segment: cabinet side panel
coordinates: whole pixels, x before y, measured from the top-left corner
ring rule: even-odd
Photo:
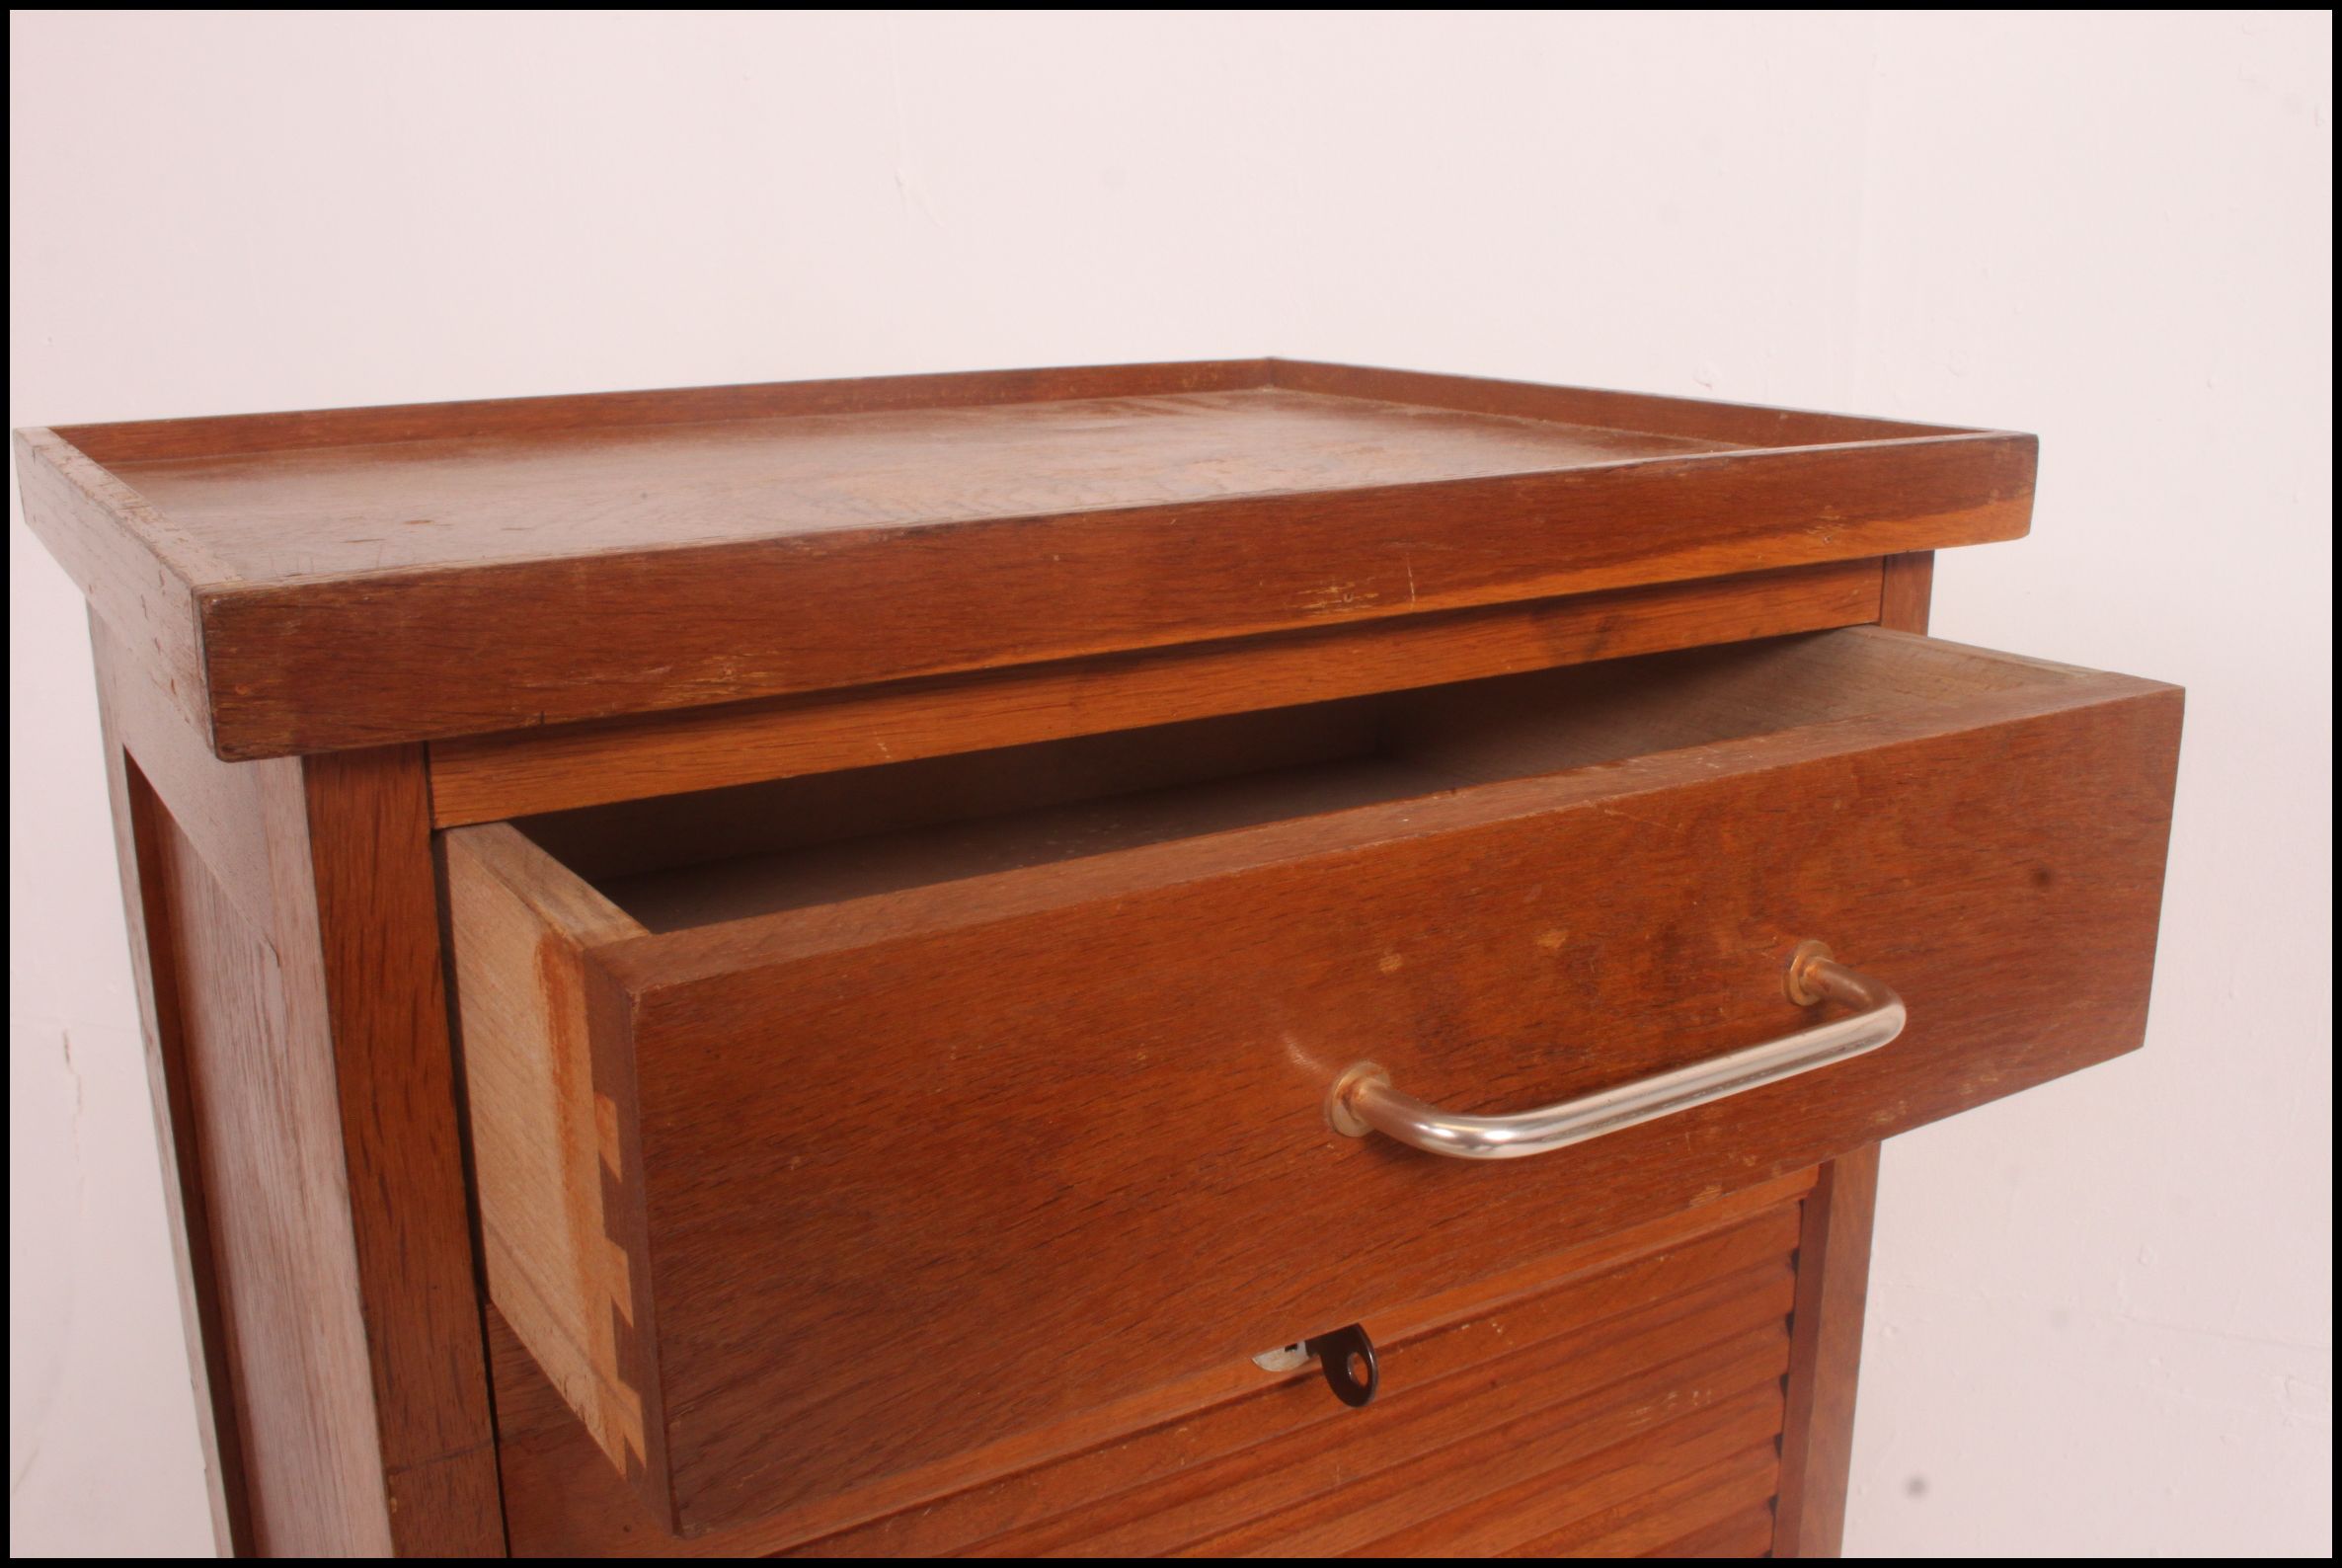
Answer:
[[[253,1550],[264,1555],[386,1554],[391,1547],[339,1141],[332,1068],[285,1028],[285,972],[270,941],[238,912],[188,837],[166,818],[159,838],[160,879],[175,940],[177,996],[195,1136],[195,1169],[208,1202],[211,1273],[222,1330],[219,1346],[235,1428],[244,1440]]]
[[[93,637],[113,758],[150,1050],[158,1057],[157,1117],[166,1121],[166,1177],[173,1181],[221,1493],[216,1509],[234,1550],[259,1554],[501,1554],[504,1548],[476,1292],[460,1172],[421,749],[312,761],[222,764],[157,681],[159,673],[95,618]]]
[[[224,1349],[225,1334],[212,1261],[213,1243],[197,1154],[185,1033],[179,1003],[178,953],[164,865],[170,821],[151,785],[121,747],[102,699],[102,725],[142,1039],[162,1168],[167,1229],[171,1233],[215,1548],[223,1556],[248,1551],[252,1526]]]

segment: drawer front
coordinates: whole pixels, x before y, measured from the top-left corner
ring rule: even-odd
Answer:
[[[628,934],[506,826],[449,835],[449,876],[492,1294],[660,1517],[688,1532],[821,1499],[1078,1415],[1782,1173],[2135,1047],[2144,1025],[2179,712],[2172,689],[1869,633],[1814,641],[1809,674],[1825,680],[1887,657],[1898,696],[1879,710],[1216,833],[655,936]],[[1347,1065],[1370,1058],[1410,1093],[1466,1113],[1529,1107],[1731,1053],[1812,1021],[1783,994],[1784,966],[1812,938],[1904,993],[1911,1024],[1887,1049],[1529,1160],[1471,1164],[1335,1132],[1326,1095]],[[552,1081],[515,1090],[474,1004],[503,992],[542,1037],[512,1055]],[[573,1109],[531,1135],[561,1145],[507,1160],[479,1130],[566,1093]],[[516,944],[466,930],[496,899],[517,900],[542,928]],[[528,1256],[557,1212],[566,1253]]]

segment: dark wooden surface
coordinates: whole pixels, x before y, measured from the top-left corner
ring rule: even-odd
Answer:
[[[84,584],[100,616],[168,666],[167,682],[222,757],[247,758],[400,743],[1424,613],[2015,537],[2029,519],[2035,445],[2029,436],[1267,360],[646,394],[21,431],[28,520]]]
[[[1040,1530],[1080,1535],[1088,1550],[1140,1545],[1230,1554],[1297,1534],[1326,1551],[1394,1531],[1451,1503],[1629,1439],[1753,1379],[1779,1378],[1789,1349],[1779,1325],[1765,1329],[1763,1293],[1781,1288],[1811,1171],[1704,1203],[1559,1255],[1528,1259],[1470,1287],[1441,1289],[1428,1282],[1365,1319],[1386,1359],[1383,1400],[1356,1414],[1333,1402],[1314,1372],[1268,1375],[1243,1359],[1165,1390],[833,1500],[688,1538],[671,1533],[619,1478],[525,1350],[492,1309],[492,1343],[506,1498],[515,1555],[927,1555],[980,1551]],[[1498,1375],[1490,1358],[1518,1352]]]
[[[442,1002],[423,758],[419,748],[234,766],[216,761],[135,654],[98,624],[93,635],[125,832],[122,851],[175,1210],[216,1486],[215,1512],[235,1550],[275,1555],[500,1552],[503,1546],[479,1316],[457,1148],[452,1070]]]
[[[653,1242],[657,1385],[639,1390],[667,1430],[677,1519],[697,1529],[827,1496],[1287,1339],[1336,1326],[1420,1279],[1466,1280],[1508,1258],[1585,1242],[1708,1188],[1729,1192],[2135,1047],[2144,1019],[2179,707],[2175,690],[1864,631],[1804,640],[1760,682],[1753,659],[1686,655],[1708,685],[1670,676],[1657,698],[1578,705],[1560,735],[1464,726],[1441,756],[1508,781],[595,947],[612,998],[598,1034],[623,1029],[641,1145],[627,1193]],[[1535,1103],[1705,1057],[1796,1027],[1778,979],[1791,946],[1815,935],[1906,990],[1914,1023],[1889,1051],[1517,1167],[1466,1167],[1333,1136],[1322,1123],[1325,1085],[1351,1059],[1381,1059],[1410,1091],[1467,1110]],[[1811,705],[1700,745],[1698,711],[1740,712],[1760,692],[1764,708]],[[1867,680],[1897,694],[1870,718],[1842,713]],[[939,1355],[938,1324],[982,1325]],[[1503,772],[1539,759],[1574,770],[1531,778]]]

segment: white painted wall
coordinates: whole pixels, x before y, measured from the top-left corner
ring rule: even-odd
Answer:
[[[2045,443],[2035,536],[1942,558],[1939,634],[2185,682],[2191,701],[2153,1021],[2146,1053],[1894,1142],[1887,1153],[1848,1547],[1862,1553],[2330,1552],[2330,17],[2305,15],[1485,17],[326,17],[43,14],[11,17],[11,423],[20,424],[898,371],[1275,353],[2029,429]],[[11,528],[11,1546],[21,1552],[196,1552],[208,1537],[106,815],[80,597],[16,521]]]

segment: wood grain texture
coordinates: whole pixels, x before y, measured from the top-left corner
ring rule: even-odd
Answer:
[[[1689,647],[1865,623],[1880,616],[1878,566],[1857,561],[1160,650],[784,699],[450,740],[430,746],[434,817],[444,826],[1012,745]]]
[[[207,1198],[195,1142],[197,1125],[181,995],[171,891],[163,875],[172,824],[152,787],[123,748],[101,683],[101,721],[141,1030],[173,1254],[215,1553],[230,1556],[254,1538],[242,1445],[238,1434]]]
[[[1126,1548],[1234,1553],[1241,1531],[1271,1539],[1297,1535],[1327,1553],[1436,1508],[1488,1463],[1558,1463],[1780,1375],[1789,1352],[1785,1322],[1798,1201],[1810,1187],[1810,1172],[1605,1238],[1594,1247],[1518,1266],[1497,1281],[1398,1303],[1366,1320],[1384,1357],[1384,1395],[1365,1412],[1346,1412],[1310,1371],[1275,1376],[1238,1363],[1188,1400],[1082,1426],[1054,1447],[1007,1455],[975,1483],[921,1497],[898,1492],[863,1520],[804,1511],[686,1540],[655,1527],[507,1331],[496,1335],[505,1473],[516,1553],[750,1555],[792,1547],[809,1556],[910,1556],[1008,1551],[1044,1538],[1089,1555]]]
[[[984,1556],[1222,1554],[1227,1546],[1213,1537],[1236,1526],[1278,1530],[1275,1555],[1319,1555],[1368,1512],[1357,1495],[1338,1499],[1330,1513],[1316,1506],[1345,1481],[1371,1475],[1376,1504],[1395,1499],[1434,1516],[1426,1532],[1442,1550],[1456,1532],[1438,1516],[1505,1466],[1550,1469],[1570,1456],[1678,1424],[1669,1420],[1741,1398],[1771,1406],[1772,1430],[1777,1432],[1782,1330],[1778,1312],[1788,1275],[1779,1266],[1704,1295],[1704,1308],[1633,1335],[1615,1326],[1556,1345],[1520,1344],[1509,1323],[1467,1347],[1508,1354],[1443,1379],[1434,1369],[1449,1345],[1393,1347],[1384,1373],[1391,1403],[1366,1420],[1314,1422],[1120,1492],[1062,1492],[1064,1511],[958,1549]],[[805,1549],[810,1556],[865,1550],[868,1543],[821,1542]],[[1282,1404],[1331,1397],[1306,1379]],[[1664,1377],[1643,1372],[1656,1361],[1673,1368]],[[1405,1516],[1405,1507],[1378,1516],[1384,1524]],[[1524,1406],[1533,1413],[1509,1420],[1507,1412]],[[1502,1498],[1484,1513],[1509,1513]],[[1288,1513],[1307,1504],[1305,1522]],[[1381,1553],[1369,1533],[1362,1547]]]
[[[700,862],[715,875],[760,855],[832,845],[851,860],[852,846],[887,854],[927,828],[948,831],[1006,814],[1119,798],[1196,799],[1200,790],[1254,775],[1293,773],[1369,758],[1377,746],[1380,699],[1353,699],[1288,710],[1242,713],[1013,747],[955,753],[883,766],[769,780],[759,784],[618,804],[525,820],[526,831],[570,868],[601,883]]]
[[[1662,1541],[1683,1525],[1670,1506],[1678,1495],[1704,1490],[1714,1467],[1724,1465],[1758,1501],[1769,1494],[1782,1413],[1778,1378],[1564,1466],[1533,1476],[1359,1549],[1362,1556],[1427,1556],[1561,1555],[1579,1541],[1600,1541],[1622,1526],[1640,1525]],[[1630,1544],[1616,1551],[1589,1550],[1587,1555],[1635,1555]]]
[[[531,397],[158,420],[64,428],[61,432],[104,464],[130,463],[431,440],[459,433],[477,437],[516,437],[776,418],[855,414],[1239,390],[1272,384],[1267,360],[1258,358],[921,374]]]
[[[1852,1438],[1879,1162],[1879,1149],[1874,1143],[1829,1163],[1805,1206],[1799,1249],[1799,1290],[1793,1324],[1794,1346],[1773,1550],[1777,1556],[1830,1557],[1839,1556],[1852,1451]]]
[[[2032,447],[2021,437],[1944,436],[1863,446],[1726,453],[1415,486],[1241,497],[1210,507],[1208,525],[1192,503],[626,551],[582,558],[434,567],[239,589],[204,598],[202,635],[222,754],[255,755],[487,731],[1017,664],[2018,536],[2029,513]],[[854,606],[850,616],[773,615],[774,604]],[[887,594],[867,593],[873,571],[883,571]]]
[[[1778,1461],[1771,1442],[1742,1443],[1735,1451],[1714,1457],[1735,1436],[1746,1437],[1746,1429],[1739,1433],[1719,1432],[1700,1445],[1695,1456],[1709,1461],[1691,1474],[1670,1475],[1688,1454],[1683,1445],[1648,1462],[1650,1489],[1604,1506],[1542,1536],[1510,1544],[1504,1555],[1534,1557],[1581,1556],[1593,1558],[1638,1556],[1654,1551],[1677,1531],[1755,1507],[1765,1499]]]
[[[475,1184],[495,1200],[482,1206],[481,1243],[489,1295],[615,1466],[632,1478],[646,1475],[650,1453],[635,1365],[637,1320],[633,1259],[613,1238],[603,1190],[627,1184],[614,1101],[595,1092],[587,1025],[583,944],[643,934],[641,925],[555,866],[543,851],[511,827],[499,824],[447,841],[445,871],[452,962],[459,996]]]
[[[1373,620],[2018,536],[2030,515],[2031,437],[1635,397],[1260,360],[837,385],[760,387],[29,431],[20,436],[29,521],[84,580],[103,618],[161,649],[220,756],[242,758],[391,744]]]
[[[1733,655],[1667,655],[1698,678],[1618,682],[1615,702],[1573,705],[1570,725],[1473,725],[1470,701],[1445,702],[1445,791],[586,949],[633,1071],[675,1519],[693,1530],[817,1501],[1349,1320],[1424,1278],[1471,1281],[1510,1257],[1578,1245],[1710,1189],[1728,1192],[2135,1047],[2145,1018],[2179,704],[2173,689],[1859,629]],[[1382,1060],[1412,1092],[1467,1109],[1543,1101],[1720,1053],[1789,1027],[1778,968],[1796,941],[1819,933],[1913,998],[1913,1026],[1892,1050],[1516,1167],[1461,1167],[1333,1136],[1322,1122],[1325,1085],[1351,1059]],[[982,1323],[981,1357],[937,1356],[937,1323]],[[1895,698],[1862,718],[1837,705],[1882,680]],[[1747,720],[1719,741],[1682,715],[1715,709]]]
[[[1794,728],[1864,718],[2044,678],[2034,666],[1890,638],[1803,640],[1614,661],[1516,676],[917,760],[529,819],[525,828],[564,864],[601,887],[653,930],[662,932],[1261,824]]]
[[[1266,361],[1268,384],[1297,390],[1481,415],[1577,425],[1613,426],[1654,433],[1752,446],[1819,444],[1945,433],[1949,427],[1713,401],[1339,363],[1273,358]]]
[[[157,1115],[169,1120],[166,1177],[177,1177],[195,1323],[202,1341],[228,1521],[237,1549],[270,1554],[485,1552],[503,1546],[457,1146],[421,751],[227,766],[210,757],[184,716],[148,683],[146,668],[103,622],[92,622],[105,714],[121,747],[130,832],[121,849],[136,872],[152,1052],[161,1059]]]
[[[90,618],[94,646],[106,651],[97,667],[100,707],[120,736],[137,738],[138,767],[177,824],[199,854],[222,893],[257,930],[273,929],[277,895],[274,866],[279,850],[268,834],[268,798],[286,776],[280,768],[224,766],[210,754],[195,719],[151,678],[153,672],[94,611]],[[127,840],[121,840],[124,860],[129,858]]]
[[[533,432],[525,439],[475,436],[457,428],[385,449],[345,447],[117,463],[114,470],[252,583],[275,583],[758,540],[917,529],[994,519],[1215,506],[1231,498],[1417,487],[1729,450],[1734,444],[1594,425],[1504,419],[1270,388],[690,423],[666,421],[639,431]]]
[[[1768,1500],[1743,1509],[1647,1551],[1642,1555],[1666,1559],[1754,1558],[1769,1555],[1774,1531],[1774,1503]]]
[[[202,1119],[192,1140],[210,1202],[211,1278],[219,1294],[224,1371],[243,1450],[253,1550],[266,1555],[384,1554],[392,1547],[342,1151],[332,1064],[284,1016],[288,978],[269,942],[227,902],[188,838],[167,829],[160,845],[190,1080],[189,1099]]]
[[[302,759],[300,809],[310,856],[279,908],[278,951],[315,951],[321,987],[288,993],[288,1018],[330,1042],[340,1099],[343,1140],[393,1545],[403,1555],[468,1555],[502,1546],[481,1318],[463,1175],[425,759],[420,746],[406,746]]]
[[[1882,589],[1878,623],[1892,629],[1921,634],[1928,630],[1934,560],[1933,551],[1921,551],[1887,557],[1882,564]]]
[[[36,429],[13,433],[21,500],[27,523],[81,588],[91,609],[113,629],[136,664],[208,743],[211,733],[207,672],[200,643],[200,586],[231,581],[232,571],[123,482],[56,432]]]

